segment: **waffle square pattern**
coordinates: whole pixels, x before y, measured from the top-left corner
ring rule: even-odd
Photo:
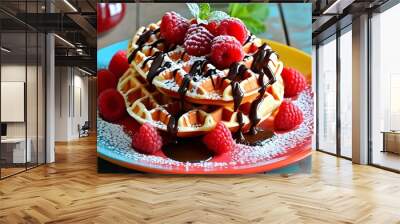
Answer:
[[[283,64],[269,45],[254,35],[250,35],[243,45],[245,55],[242,61],[233,64],[227,69],[218,69],[206,55],[200,57],[189,55],[181,45],[169,45],[160,35],[160,22],[139,28],[129,44],[128,52],[130,67],[119,80],[118,89],[124,97],[128,114],[140,123],[149,122],[158,129],[174,134],[180,137],[190,137],[204,134],[213,129],[220,120],[233,132],[246,132],[257,127],[259,123],[267,119],[280,105],[283,99],[284,87],[281,75]]]

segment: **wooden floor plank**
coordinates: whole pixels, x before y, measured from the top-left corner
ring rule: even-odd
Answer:
[[[300,174],[287,177],[276,175],[215,176],[187,176],[132,174],[98,174],[96,167],[96,140],[94,136],[66,144],[56,144],[56,163],[43,166],[0,181],[0,223],[400,223],[400,175],[368,166],[354,165],[351,162],[318,152],[313,153],[313,166],[311,174]]]

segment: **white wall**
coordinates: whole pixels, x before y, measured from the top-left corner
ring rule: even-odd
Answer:
[[[43,81],[44,75],[40,66],[39,67],[28,65],[26,68],[25,64],[3,64],[1,67],[1,81],[10,82],[22,82],[26,83],[26,107],[22,108],[24,114],[26,109],[27,120],[23,122],[6,122],[7,126],[7,138],[25,138],[25,134],[29,140],[31,150],[32,160],[34,163],[38,157],[40,163],[44,163],[44,153],[45,147],[44,136],[45,132],[44,127],[45,123],[44,118],[44,79]],[[1,108],[1,110],[8,110],[11,108]],[[36,156],[38,152],[40,156]]]
[[[55,141],[68,141],[68,122],[69,112],[68,110],[69,106],[68,102],[69,98],[68,94],[69,90],[69,80],[68,71],[69,71],[67,67],[56,67],[55,70],[55,114],[54,112],[55,118]]]
[[[24,65],[12,64],[6,64],[1,66],[1,81],[5,81],[5,82],[9,81],[26,82],[25,78],[26,72],[25,68],[26,70],[25,63]],[[10,137],[25,137],[25,122],[10,122],[12,123],[7,123],[7,136]],[[31,66],[27,66],[28,75],[29,74],[36,73],[36,67]],[[35,92],[30,93],[29,91],[27,94],[28,98],[36,97],[36,90],[35,88]],[[28,118],[28,122],[34,119],[30,117],[31,114],[27,114]],[[34,100],[30,99],[27,99],[27,102],[31,102]],[[1,108],[1,110],[7,110],[7,108]],[[36,122],[36,118],[35,116],[35,120]],[[29,127],[32,125],[28,125]],[[36,83],[33,84],[36,85]],[[36,103],[35,106],[36,108]]]
[[[20,65],[16,64],[14,65],[2,65],[1,68],[1,80],[4,81],[18,81],[25,82],[25,65]],[[25,137],[25,123],[21,122],[16,122],[18,123],[7,123],[7,137]],[[7,108],[1,108],[1,110],[5,110]]]
[[[73,92],[74,96],[73,95],[75,107],[74,108],[75,113],[72,113],[75,115],[72,120],[72,130],[71,135],[75,138],[77,138],[79,134],[78,131],[78,127],[77,129],[78,124],[83,125],[85,121],[88,121],[88,78],[86,77],[81,76],[81,72],[79,75],[74,74],[74,87],[75,91]]]
[[[56,67],[55,76],[56,76],[55,106],[55,141],[67,141],[79,138],[78,125],[83,125],[85,121],[88,121],[88,78],[82,75],[85,75],[75,68],[69,67]]]

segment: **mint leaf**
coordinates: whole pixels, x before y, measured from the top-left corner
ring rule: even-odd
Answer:
[[[211,8],[209,4],[207,3],[200,3],[199,8],[200,8],[199,17],[199,18],[203,20],[207,20],[209,17],[211,12]]]
[[[264,23],[260,21],[255,19],[252,17],[243,17],[242,20],[246,26],[253,34],[257,34],[260,33],[265,32],[266,28]]]
[[[193,17],[198,18],[200,14],[200,9],[198,5],[199,4],[193,3],[186,3],[186,4],[189,9],[189,10],[193,16]]]
[[[258,20],[262,21],[266,20],[269,14],[269,7],[265,4],[250,3],[248,4],[247,5],[247,9],[252,18],[254,18]]]
[[[228,11],[230,16],[239,18],[241,14],[242,15],[247,15],[248,13],[246,7],[241,4],[237,3],[231,3],[230,5],[229,3]]]
[[[199,3],[201,4],[193,3],[186,3],[190,11],[194,18],[196,18],[196,19],[199,24],[202,23],[206,24],[208,23],[207,20],[210,15],[211,11],[211,8],[209,4],[207,3]]]
[[[224,19],[229,18],[229,15],[226,13],[222,11],[213,11],[212,13],[211,11],[210,17],[209,15],[208,21],[220,21]]]
[[[269,8],[267,4],[263,3],[231,3],[228,8],[229,14],[230,16],[235,17],[241,19],[249,30],[254,34],[258,34],[266,31],[265,21],[267,18],[269,14]]]

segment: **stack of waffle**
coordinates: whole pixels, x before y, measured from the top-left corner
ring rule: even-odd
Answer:
[[[270,116],[279,106],[283,100],[284,90],[281,74],[283,66],[277,55],[269,46],[251,34],[243,46],[245,54],[244,59],[223,70],[217,69],[206,56],[198,57],[187,54],[181,45],[168,45],[160,36],[159,27],[160,23],[154,23],[146,27],[141,27],[130,42],[128,50],[130,68],[119,80],[118,89],[124,96],[128,113],[140,123],[148,122],[159,129],[180,137],[189,137],[205,134],[214,128],[220,120],[233,132],[239,132],[256,131],[259,124]]]

